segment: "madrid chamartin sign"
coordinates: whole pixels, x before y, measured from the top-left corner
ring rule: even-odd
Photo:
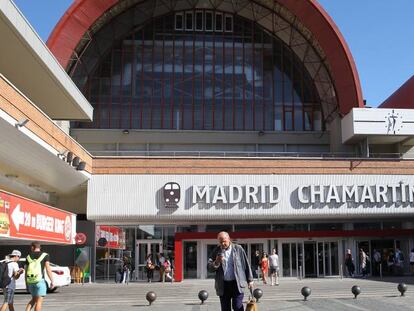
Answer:
[[[281,193],[288,193],[292,200],[305,205],[313,204],[320,205],[339,204],[344,203],[385,205],[390,203],[399,204],[407,204],[414,203],[414,185],[401,183],[397,184],[356,185],[299,185],[294,189],[290,190],[277,185],[230,185],[226,186],[220,185],[206,185],[202,186],[192,185],[192,196],[191,200],[192,204],[202,203],[209,204],[266,204],[277,205],[283,198]]]

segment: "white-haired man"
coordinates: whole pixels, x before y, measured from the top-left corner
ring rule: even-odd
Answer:
[[[231,242],[229,234],[223,231],[219,233],[217,237],[219,244],[210,256],[208,264],[208,270],[216,273],[215,278],[215,287],[217,295],[220,297],[221,311],[231,311],[232,306],[234,311],[243,311],[244,309],[243,304],[244,288],[253,286],[253,278],[251,268],[244,250],[240,245]]]

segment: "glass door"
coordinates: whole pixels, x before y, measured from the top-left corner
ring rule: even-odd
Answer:
[[[188,241],[190,242],[184,242],[183,251],[184,256],[183,260],[184,278],[187,279],[193,279],[197,278],[197,242],[193,241]]]
[[[283,265],[282,268],[283,276],[288,277],[301,277],[304,275],[303,268],[304,270],[303,261],[303,242],[293,242],[291,243],[282,243],[282,261]]]
[[[305,274],[304,272],[305,277],[317,277],[317,262],[316,258],[317,252],[317,243],[313,241],[309,242],[310,241],[306,241],[305,243],[304,241],[304,247],[305,259],[304,257]]]
[[[153,263],[158,265],[158,254],[163,252],[162,244],[162,240],[136,240],[136,244],[135,273],[134,280],[142,280],[146,279],[146,273],[145,269],[146,263],[148,256],[150,256]],[[154,272],[154,280],[159,280],[159,269]]]

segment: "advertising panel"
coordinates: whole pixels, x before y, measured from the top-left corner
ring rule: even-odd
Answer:
[[[0,236],[13,238],[51,242],[66,244],[74,244],[74,239],[76,232],[76,215],[69,212],[63,211],[38,202],[27,199],[4,191],[0,191]]]
[[[113,226],[96,226],[96,245],[102,247],[110,248],[115,249],[125,249],[125,233],[121,228]],[[107,241],[105,245],[103,245],[97,241],[101,240],[101,242],[103,238]]]

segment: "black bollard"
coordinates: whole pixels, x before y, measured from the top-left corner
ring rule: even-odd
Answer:
[[[253,295],[256,300],[257,304],[258,303],[260,298],[263,296],[263,292],[260,288],[256,288],[253,292]]]
[[[405,292],[407,291],[407,285],[405,283],[401,283],[397,285],[399,286],[397,287],[399,292],[401,293],[401,296],[405,296]]]
[[[151,292],[147,292],[146,296],[146,300],[149,302],[149,306],[150,305],[155,301],[157,297],[155,292],[149,291]]]
[[[206,290],[202,290],[198,293],[198,298],[201,300],[201,304],[205,303],[203,302],[207,300],[209,295],[207,291]]]
[[[361,288],[359,286],[355,285],[351,288],[351,291],[354,295],[354,299],[358,298],[357,297],[361,292]]]
[[[304,301],[307,301],[307,297],[311,295],[311,290],[310,288],[305,286],[305,288],[304,286],[301,290],[301,293],[304,297]]]

